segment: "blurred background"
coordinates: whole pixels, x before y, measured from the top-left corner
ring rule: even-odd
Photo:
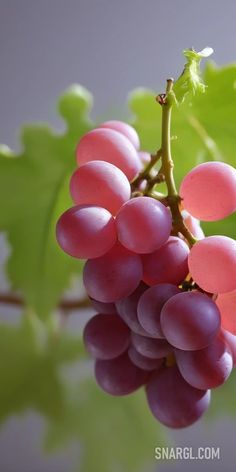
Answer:
[[[76,82],[86,87],[94,95],[93,117],[118,117],[127,115],[126,99],[129,92],[137,86],[149,87],[158,92],[162,91],[167,77],[175,77],[181,72],[183,63],[182,50],[192,46],[197,50],[210,45],[215,51],[213,58],[218,65],[227,64],[236,60],[236,32],[235,27],[236,5],[234,0],[135,0],[28,0],[0,0],[0,142],[19,150],[18,131],[24,122],[48,122],[59,131],[65,128],[55,109],[57,98],[69,85]],[[72,470],[80,460],[80,443],[71,440],[58,451],[50,454],[43,453],[42,440],[47,422],[29,406],[21,415],[10,415],[4,423],[0,432],[0,471],[5,472],[63,472]],[[185,431],[168,432],[171,443],[183,446],[210,446],[221,447],[221,460],[197,463],[186,461],[153,464],[159,472],[179,472],[183,470],[203,471],[235,471],[235,439],[236,426],[234,418],[220,415],[217,419],[209,422],[201,421]],[[15,323],[20,314],[20,309],[2,305],[0,316],[5,323]],[[74,313],[67,323],[67,330],[80,330],[90,313],[87,309],[83,315]],[[7,246],[2,236],[0,261],[2,268],[7,255]],[[0,282],[1,292],[8,289],[8,281],[2,269]],[[153,444],[150,444],[150,460],[154,459]],[[68,375],[78,375],[76,365]],[[130,447],[140,446],[133,443],[130,436]],[[117,431],[114,423],[114,434],[122,433]],[[155,445],[160,445],[158,436]],[[87,421],[85,416],[81,421]]]

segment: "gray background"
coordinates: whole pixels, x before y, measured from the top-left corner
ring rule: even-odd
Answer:
[[[176,75],[180,72],[183,61],[181,50],[192,46],[199,50],[208,45],[215,48],[214,61],[220,65],[236,60],[236,5],[234,0],[125,0],[0,0],[0,142],[17,147],[17,132],[23,121],[48,121],[59,129],[63,126],[55,111],[56,97],[72,83],[78,82],[87,87],[95,96],[94,115],[118,116],[124,112],[125,100],[128,92],[138,85],[148,86],[160,91],[167,77]],[[78,453],[76,444],[56,455],[43,458],[40,447],[40,440],[44,427],[43,420],[31,412],[20,418],[11,418],[0,433],[0,470],[4,472],[68,472]],[[191,463],[187,461],[176,464],[162,464],[157,469],[162,472],[187,470],[200,471],[220,471],[233,472],[235,468],[235,423],[228,418],[223,418],[213,425],[197,424],[184,431],[172,433],[172,437],[178,445],[211,446],[221,446],[222,461]],[[6,320],[15,316],[3,307],[0,314]],[[5,257],[3,243],[0,261]],[[2,277],[0,281],[2,290],[6,283]],[[70,328],[75,327],[71,321]]]

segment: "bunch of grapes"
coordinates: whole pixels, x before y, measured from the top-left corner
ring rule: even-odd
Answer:
[[[107,393],[117,396],[129,394],[145,385],[148,405],[155,418],[168,427],[179,428],[192,424],[204,413],[210,402],[211,389],[223,384],[229,376],[236,361],[236,241],[225,236],[204,237],[199,221],[216,221],[233,213],[236,208],[236,170],[223,162],[207,162],[197,166],[185,176],[180,187],[180,194],[167,198],[161,196],[149,182],[158,183],[158,178],[153,177],[153,158],[147,152],[141,152],[139,138],[134,128],[123,122],[109,121],[84,135],[77,146],[76,154],[78,166],[70,180],[70,192],[75,205],[62,215],[57,224],[57,240],[63,250],[74,258],[86,259],[83,275],[85,289],[97,314],[90,319],[84,330],[84,340],[87,350],[95,359],[95,376],[98,384]],[[165,180],[162,167],[159,171],[159,181]]]

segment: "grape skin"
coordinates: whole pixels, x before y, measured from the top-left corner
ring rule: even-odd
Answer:
[[[105,209],[97,206],[87,205],[79,205],[69,209],[61,215],[57,223],[56,232],[57,241],[61,247],[65,252],[73,257],[83,259],[100,257],[106,253],[115,245],[117,238],[115,227],[114,219],[110,213]]]
[[[236,365],[236,335],[233,334],[225,329],[222,328],[221,330],[221,334],[222,338],[224,341],[228,346],[232,355],[233,365],[234,368]]]
[[[89,296],[99,301],[107,303],[115,302],[130,295],[138,286],[142,278],[142,265],[140,257],[136,254],[132,253],[118,244],[103,256],[95,259],[88,260],[85,265],[83,275],[84,286]]]
[[[144,356],[139,353],[134,347],[135,346],[130,346],[128,353],[130,359],[133,364],[140,368],[144,370],[151,371],[159,369],[163,364],[164,359],[152,359]]]
[[[216,302],[216,304],[220,310],[221,316],[221,324],[224,329],[230,332],[235,335],[236,335],[236,290],[233,291],[228,293],[219,294],[217,297]]]
[[[199,165],[190,171],[184,178],[180,187],[180,194],[184,208],[189,211],[190,214],[204,221],[216,221],[224,218],[228,216],[236,210],[236,169],[229,165],[222,162],[215,162],[206,162]]]
[[[142,255],[143,269],[143,278],[144,282],[151,286],[162,283],[169,283],[174,285],[178,285],[184,280],[188,273],[188,259],[189,249],[186,243],[182,240],[171,235],[168,240],[161,248],[150,254]]]
[[[233,291],[236,287],[236,241],[228,237],[215,235],[216,236],[210,236],[194,244],[194,245],[191,249],[188,260],[189,270],[196,283],[204,290],[211,293],[223,293]]]
[[[128,354],[126,352],[120,356],[114,359],[110,360],[97,360],[95,364],[95,377],[99,386],[106,392],[114,396],[120,396],[127,395],[133,392],[145,384],[148,378],[148,372],[134,365],[129,358]]]
[[[207,295],[197,292],[183,292],[172,297],[166,302],[161,312],[161,326],[164,334],[168,342],[179,349],[190,351],[204,348],[210,344],[216,335],[220,328],[220,313],[215,303]]]
[[[131,335],[131,343],[138,352],[142,355],[148,358],[153,359],[159,359],[164,357],[172,352],[173,350],[172,346],[164,339],[154,339],[137,334],[132,332]]]
[[[116,308],[118,313],[126,324],[128,325],[131,330],[135,333],[148,336],[146,332],[140,324],[137,315],[137,308],[138,302],[141,296],[145,291],[148,288],[147,285],[141,282],[134,292],[127,297],[121,299],[116,302]]]
[[[205,236],[200,224],[200,221],[191,215],[185,210],[184,209],[181,213],[184,220],[185,225],[195,238],[199,240],[204,238]]]
[[[117,314],[117,312],[116,307],[114,303],[107,303],[101,302],[90,297],[89,298],[93,307],[98,313],[111,314]]]
[[[148,404],[151,411],[155,418],[167,427],[174,428],[183,428],[191,425],[199,419],[209,406],[211,394],[210,390],[203,390],[197,389],[189,385],[183,378],[178,370],[176,364],[175,366],[161,369],[155,373],[153,375],[147,385],[146,390]]]
[[[82,137],[77,147],[76,152],[77,163],[81,166],[91,161],[99,160],[109,162],[119,168],[127,177],[130,182],[138,174],[141,169],[141,165],[139,157],[136,150],[129,140],[120,133],[114,130],[103,128],[95,129],[89,132]]]
[[[130,343],[130,330],[118,315],[106,314],[97,314],[89,320],[85,327],[83,335],[84,343],[89,353],[94,357],[98,359],[112,359],[120,355],[127,350]]]
[[[139,254],[150,253],[156,250],[166,242],[170,234],[172,224],[170,210],[153,198],[149,197],[137,197],[126,202],[121,208],[116,217],[116,223],[118,238],[122,245],[128,249]]]
[[[124,122],[116,120],[109,120],[99,125],[99,128],[105,128],[112,129],[120,133],[126,137],[132,143],[136,150],[139,150],[140,146],[140,142],[139,137],[135,129],[130,125]]]
[[[93,204],[107,209],[111,214],[115,215],[123,204],[130,199],[131,191],[130,185],[128,179],[122,171],[112,164],[102,161],[91,161],[78,168],[72,175],[70,183],[70,192],[75,204]]]
[[[233,365],[231,350],[219,334],[208,346],[203,349],[192,351],[175,350],[175,353],[178,367],[184,379],[191,385],[196,388],[203,389],[214,388],[224,383],[230,375]]]
[[[180,289],[174,285],[170,284],[159,284],[151,287],[146,290],[140,298],[138,303],[137,310],[138,319],[142,327],[154,338],[163,338],[165,337],[162,331],[160,320],[161,311],[163,307],[167,300],[178,293],[180,293]]]

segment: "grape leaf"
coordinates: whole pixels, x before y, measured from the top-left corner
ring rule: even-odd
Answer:
[[[210,62],[205,69],[204,80],[207,87],[205,94],[198,94],[186,99],[182,105],[173,109],[172,120],[172,153],[175,166],[175,175],[177,184],[181,183],[182,177],[196,165],[207,160],[222,160],[236,167],[236,157],[235,153],[236,139],[236,65],[232,65],[222,68],[218,68]],[[161,126],[161,108],[155,100],[156,93],[143,89],[138,89],[130,95],[130,107],[134,115],[133,123],[140,135],[142,148],[154,153],[160,146]],[[236,238],[236,214],[226,219],[212,224],[207,223],[203,225],[207,233],[224,234]]]
[[[74,150],[79,139],[92,126],[87,114],[91,105],[91,95],[80,86],[73,86],[59,99],[59,112],[66,122],[67,126],[64,135],[58,135],[46,126],[28,126],[23,129],[22,134],[23,151],[17,156],[3,145],[0,149],[0,199],[4,204],[1,209],[0,218],[0,230],[6,232],[11,246],[10,258],[7,264],[7,273],[14,289],[21,290],[26,304],[34,309],[40,317],[46,316],[55,306],[60,295],[68,284],[72,274],[81,272],[82,263],[64,254],[57,245],[55,238],[55,226],[57,219],[62,212],[72,204],[69,194],[69,179],[75,166]]]

